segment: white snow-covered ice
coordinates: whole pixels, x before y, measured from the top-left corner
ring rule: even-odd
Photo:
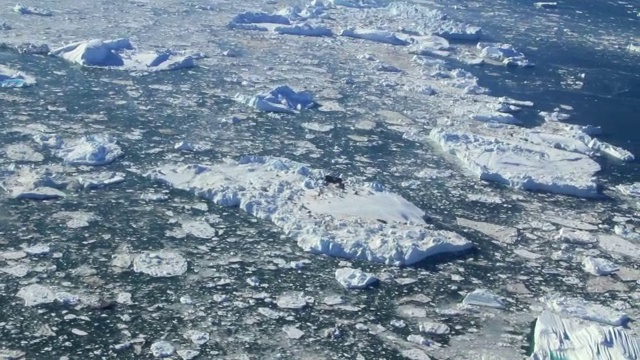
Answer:
[[[104,134],[95,134],[93,135],[86,135],[79,138],[63,142],[59,148],[55,152],[56,156],[62,158],[66,164],[75,165],[86,165],[95,166],[106,165],[114,161],[124,154],[115,137]]]
[[[22,72],[17,71],[2,65],[0,65],[0,88],[18,88],[30,86],[36,84],[35,78]]]
[[[358,269],[348,268],[341,268],[336,270],[335,275],[336,279],[341,285],[347,289],[362,289],[367,287],[377,282],[378,280],[374,275],[362,271]]]
[[[503,297],[495,294],[486,289],[476,289],[465,296],[462,303],[465,305],[472,305],[486,307],[501,309],[505,307],[505,302]]]
[[[286,85],[282,85],[276,87],[267,93],[253,96],[245,95],[239,93],[235,95],[234,100],[238,102],[254,108],[259,111],[270,112],[295,113],[318,106],[313,99],[313,95],[309,92],[305,91],[297,91]]]

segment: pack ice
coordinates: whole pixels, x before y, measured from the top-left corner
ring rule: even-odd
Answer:
[[[239,93],[235,95],[234,100],[238,102],[254,108],[259,111],[270,112],[295,113],[317,106],[317,103],[313,100],[313,96],[310,92],[304,91],[297,92],[287,85],[281,85],[276,87],[266,94],[260,94],[253,96],[244,95]]]
[[[58,149],[54,150],[55,155],[62,158],[66,164],[75,165],[87,165],[96,166],[109,164],[124,154],[117,142],[116,138],[112,136],[103,134],[96,134],[94,135],[86,135],[74,140],[66,141],[61,143]]]
[[[199,165],[165,165],[149,172],[147,176],[176,188],[189,191],[223,206],[238,207],[256,217],[270,221],[294,239],[302,249],[314,253],[346,258],[359,259],[394,265],[410,265],[436,254],[459,252],[473,248],[472,243],[454,232],[431,230],[424,221],[424,212],[400,196],[388,191],[380,184],[325,177],[322,171],[311,169],[304,165],[284,158],[247,156],[236,160],[228,160],[222,163],[209,166]]]
[[[24,87],[36,84],[35,78],[23,73],[9,68],[2,65],[0,65],[0,88],[20,87]]]
[[[0,187],[13,198],[22,199],[47,200],[65,197],[65,193],[60,190],[67,186],[68,180],[56,174],[56,169],[44,167],[36,168],[28,166],[21,167],[12,165],[0,172]]]
[[[504,65],[513,66],[530,67],[534,66],[524,55],[524,54],[515,49],[511,44],[495,43],[489,43],[479,42],[476,47],[481,50],[481,56],[484,58],[503,63]]]
[[[444,13],[435,9],[429,9],[423,6],[402,2],[392,2],[388,8],[389,12],[392,17],[401,19],[410,24],[414,24],[415,28],[409,30],[412,33],[417,33],[423,35],[435,35],[450,40],[467,41],[480,39],[482,28],[451,19]]]
[[[126,37],[112,40],[104,40],[96,39],[77,42],[52,50],[49,54],[86,67],[102,67],[125,70],[151,72],[165,70],[173,70],[192,67],[196,66],[196,60],[202,58],[204,54],[188,51],[175,51],[171,50],[142,52],[135,48]]]
[[[13,11],[19,14],[28,15],[48,16],[52,16],[52,12],[49,10],[42,8],[28,6],[21,4],[17,3],[13,8]]]

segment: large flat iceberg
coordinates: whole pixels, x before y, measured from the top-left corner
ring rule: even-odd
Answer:
[[[151,72],[165,70],[174,70],[184,68],[194,67],[196,60],[205,56],[201,53],[185,51],[179,52],[170,50],[158,51],[149,51],[143,52],[136,49],[126,37],[113,40],[102,40],[96,39],[74,43],[52,50],[49,54],[86,67],[102,67],[125,70]]]
[[[190,191],[223,206],[237,207],[256,217],[270,221],[298,242],[299,246],[309,252],[339,257],[365,260],[394,265],[410,265],[421,261],[430,256],[446,253],[455,253],[471,249],[473,244],[455,232],[433,230],[424,222],[424,212],[400,196],[385,190],[381,184],[342,180],[311,169],[302,164],[282,158],[248,156],[236,161],[231,160],[211,166],[195,165],[166,165],[150,172],[147,176],[176,188]]]
[[[497,182],[519,189],[535,191],[541,191],[583,197],[597,197],[601,195],[594,174],[600,170],[600,166],[586,155],[561,150],[549,147],[518,141],[479,135],[441,128],[434,128],[430,133],[430,138],[441,146],[444,151],[456,156],[465,166],[482,180]]]
[[[388,44],[393,45],[407,45],[410,43],[408,41],[398,38],[395,33],[387,31],[382,30],[368,29],[363,29],[347,28],[342,31],[340,35],[342,36],[354,38],[376,42]]]
[[[0,64],[0,88],[20,87],[24,87],[36,84],[35,78],[31,76],[4,66]]]
[[[96,166],[109,164],[124,154],[117,142],[116,138],[109,135],[99,134],[83,136],[77,139],[63,142],[55,152],[56,156],[62,158],[65,163],[72,165],[89,165]]]
[[[233,98],[238,102],[254,108],[259,111],[270,112],[275,112],[294,113],[317,106],[317,103],[313,100],[313,96],[311,93],[304,91],[297,92],[287,85],[282,85],[276,87],[266,94],[260,94],[253,96],[238,94]]]

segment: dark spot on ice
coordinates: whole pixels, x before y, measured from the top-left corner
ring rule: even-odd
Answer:
[[[340,189],[344,189],[344,185],[343,180],[342,178],[336,176],[326,175],[324,179],[325,184],[337,184]]]
[[[375,219],[379,222],[385,224],[389,223],[388,222],[382,219]]]

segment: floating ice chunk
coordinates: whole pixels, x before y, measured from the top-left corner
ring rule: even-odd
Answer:
[[[304,91],[297,92],[287,85],[282,85],[275,88],[266,94],[261,94],[253,96],[238,94],[233,98],[237,101],[254,108],[259,111],[272,112],[297,113],[297,112],[315,107],[318,104],[313,100],[313,96],[311,93]]]
[[[341,268],[335,271],[335,276],[336,280],[344,287],[347,289],[363,289],[377,282],[379,280],[372,274],[366,273],[358,269],[348,268]]]
[[[605,275],[609,275],[619,270],[618,266],[606,259],[588,256],[583,259],[582,264],[584,270],[594,275],[600,276]]]
[[[196,358],[200,353],[199,351],[193,350],[184,349],[180,350],[175,351],[179,357],[183,360],[191,360]]]
[[[543,9],[557,8],[558,4],[557,2],[535,2],[534,5],[537,8],[545,8]]]
[[[640,197],[640,182],[635,182],[637,183],[626,184],[622,184],[615,186],[616,190],[622,194],[626,196],[635,197]]]
[[[43,155],[35,151],[29,146],[23,143],[16,144],[11,144],[7,145],[2,149],[7,158],[18,161],[40,162],[45,159]]]
[[[428,229],[424,220],[424,212],[403,198],[381,188],[377,191],[367,183],[343,181],[344,189],[332,184],[325,184],[325,176],[320,172],[284,158],[250,156],[212,166],[192,165],[166,165],[146,175],[179,189],[189,190],[220,205],[238,207],[252,215],[272,222],[298,241],[298,245],[306,251],[340,257],[361,259],[395,265],[410,265],[437,254],[462,252],[472,248],[473,244],[456,233]]]
[[[216,230],[207,223],[203,221],[188,221],[182,223],[182,229],[186,233],[198,238],[206,239],[210,239],[216,237]]]
[[[26,247],[22,250],[29,255],[33,255],[35,256],[48,254],[50,251],[50,246],[46,244],[37,244],[32,246]]]
[[[36,44],[28,42],[20,44],[14,46],[14,48],[17,52],[21,54],[36,55],[47,55],[50,51],[50,47],[46,44]],[[0,26],[1,29],[1,23]]]
[[[640,43],[632,43],[628,45],[627,48],[630,52],[636,52],[640,53]],[[639,15],[640,17],[640,12]]]
[[[49,10],[42,8],[26,6],[18,3],[13,7],[13,11],[20,14],[26,15],[51,16],[52,16],[52,12]]]
[[[505,307],[504,298],[498,295],[492,293],[488,290],[484,289],[476,289],[465,296],[463,300],[463,305],[472,305],[488,307],[501,309]]]
[[[429,346],[431,342],[427,339],[420,335],[418,335],[412,334],[407,337],[407,341],[420,345]]]
[[[342,36],[366,40],[375,42],[384,43],[392,45],[408,45],[408,42],[399,38],[392,32],[380,30],[368,29],[364,29],[346,28],[339,34]]]
[[[594,244],[598,242],[597,237],[593,234],[585,231],[575,230],[565,228],[561,228],[556,236],[556,239],[569,243],[584,245],[587,244]]]
[[[274,32],[281,34],[294,35],[304,36],[321,37],[329,37],[333,36],[332,30],[324,26],[314,26],[307,24],[300,25],[296,25],[287,27],[281,26],[274,28]]]
[[[94,174],[89,174],[85,176],[78,177],[78,183],[86,190],[90,190],[104,187],[110,185],[117,184],[125,181],[124,174],[120,173],[106,172]]]
[[[55,292],[49,288],[49,287],[37,284],[31,284],[20,289],[16,295],[24,300],[24,306],[34,306],[42,304],[50,303],[55,302],[57,298]]]
[[[441,335],[448,334],[450,331],[450,327],[445,324],[441,323],[427,322],[422,322],[419,326],[420,331],[427,334],[432,334]]]
[[[202,53],[188,52],[177,52],[169,50],[158,52],[141,52],[135,49],[127,37],[113,40],[101,40],[97,39],[73,43],[51,51],[49,55],[58,56],[70,62],[89,67],[104,67],[116,69],[136,71],[144,71],[148,72],[166,70],[173,70],[195,66],[195,60],[204,57]]]
[[[409,54],[421,55],[426,56],[436,54],[443,51],[452,49],[448,40],[442,37],[431,35],[433,36],[427,36],[421,37],[417,39],[417,43],[409,47]]]
[[[36,84],[35,78],[29,75],[11,69],[0,64],[0,88],[18,88],[30,86]]]
[[[187,263],[186,259],[177,253],[165,250],[154,252],[146,252],[135,257],[133,261],[134,269],[135,272],[141,272],[154,277],[166,277],[179,276],[183,274],[187,271]]]
[[[607,251],[614,252],[619,254],[637,259],[640,259],[640,246],[637,245],[619,236],[610,234],[598,234],[598,243],[601,248]]]
[[[288,292],[290,293],[285,293],[277,297],[276,301],[276,305],[280,308],[287,309],[299,309],[303,308],[307,306],[310,299],[307,297],[305,297],[303,292]]]
[[[267,23],[285,25],[291,25],[290,19],[285,16],[278,14],[270,14],[263,12],[242,12],[234,17],[229,24],[254,24]]]
[[[523,53],[516,50],[511,44],[493,43],[487,43],[481,42],[477,44],[477,48],[481,50],[481,57],[502,63],[508,65],[527,67],[534,66],[526,58]]]
[[[328,0],[327,4],[332,7],[340,6],[344,7],[355,8],[375,8],[384,6],[384,2],[381,0]]]
[[[571,319],[565,319],[548,311],[543,311],[541,315],[537,318],[534,330],[534,347],[531,360],[562,359],[571,360],[594,359],[635,359],[640,358],[640,339],[629,334],[623,328],[606,326],[602,326],[596,323]]]
[[[444,151],[454,155],[471,171],[482,180],[497,182],[524,190],[541,191],[570,195],[578,197],[601,197],[594,175],[600,170],[600,166],[588,156],[513,140],[508,140],[448,130],[443,128],[434,128],[430,133],[430,138],[441,146]]]
[[[175,347],[170,343],[166,341],[158,341],[151,344],[150,350],[153,356],[159,358],[164,358],[172,356],[175,352]]]
[[[205,344],[210,340],[210,336],[209,333],[201,331],[193,330],[186,332],[185,337],[192,341],[195,345],[201,346]]]
[[[534,103],[530,101],[523,101],[517,100],[507,97],[500,97],[498,100],[502,103],[510,104],[513,105],[521,107],[533,107]]]
[[[65,163],[72,165],[84,165],[97,166],[109,164],[124,154],[117,142],[116,138],[110,135],[100,134],[95,135],[87,135],[75,140],[64,142],[61,147],[54,153],[59,157],[63,159]]]
[[[545,121],[558,121],[560,122],[568,120],[570,117],[570,115],[556,110],[552,112],[542,111],[539,112],[539,115],[543,117]]]
[[[522,123],[514,116],[510,114],[499,112],[494,113],[487,113],[475,114],[471,116],[472,119],[480,122],[497,123],[511,124],[518,125]]]
[[[635,159],[634,155],[630,152],[622,148],[612,145],[608,143],[599,141],[600,140],[593,138],[588,144],[589,147],[602,153],[617,159],[624,161],[632,161]]]
[[[582,299],[576,298],[571,298],[559,296],[552,296],[546,300],[546,305],[553,311],[565,317],[571,317],[613,326],[625,326],[629,319],[626,313],[614,310],[604,306],[594,303],[590,303]]]
[[[634,231],[634,228],[626,225],[615,225],[614,228],[614,233],[626,239],[638,241],[640,241],[640,233]]]
[[[69,184],[67,180],[57,175],[53,169],[47,167],[43,168],[21,167],[15,168],[4,173],[0,172],[0,188],[9,193],[11,197],[21,199],[45,200],[65,197],[65,193],[59,190],[64,188]]]
[[[394,17],[405,19],[407,23],[418,24],[415,29],[416,32],[426,35],[436,35],[449,40],[456,40],[469,41],[478,40],[481,35],[481,28],[476,26],[450,19],[447,15],[440,11],[435,9],[430,9],[422,5],[406,3],[407,2],[392,2],[388,7],[390,14]]]
[[[298,339],[302,338],[304,336],[304,332],[300,330],[294,326],[285,326],[284,325],[283,330],[286,334],[288,338],[297,340]]]

